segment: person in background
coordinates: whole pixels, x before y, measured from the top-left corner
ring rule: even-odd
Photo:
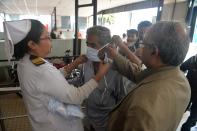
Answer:
[[[141,50],[140,46],[142,42],[143,44],[143,40],[145,32],[151,27],[152,23],[148,21],[143,21],[139,23],[137,29],[138,27],[138,31],[137,31],[134,29],[129,30],[127,31],[127,35],[129,35],[130,35],[130,37],[128,36],[127,41],[127,43],[126,43],[129,48],[132,52],[135,52],[136,56],[139,56],[137,57],[141,58]],[[122,49],[119,49],[120,53],[124,55],[125,55],[125,52],[123,51],[120,50]]]
[[[119,51],[120,54],[124,56],[130,60],[132,60],[133,55],[128,55],[131,54],[127,52],[131,52],[129,51],[134,52],[138,49],[138,48],[135,43],[136,43],[136,42],[138,39],[138,31],[134,29],[129,29],[131,30],[127,30],[127,41],[125,42],[123,41],[124,44],[121,44],[123,45],[118,47]],[[135,82],[132,81],[127,79],[126,77],[123,77],[123,81],[124,85],[127,90],[127,92],[129,92],[134,89],[136,85]],[[140,66],[141,66],[141,61],[140,60],[138,61],[135,62]]]
[[[122,35],[122,41],[125,42],[127,41],[127,36],[124,32]]]
[[[97,89],[96,89],[91,93],[86,101],[85,100],[86,113],[88,120],[88,121],[95,131],[106,131],[106,127],[108,119],[109,113],[116,104],[126,95],[126,91],[123,85],[122,76],[116,71],[115,71],[111,68],[110,67],[107,73],[99,83]],[[94,26],[92,27],[87,29],[86,44],[87,42],[87,52],[86,56],[89,60],[82,65],[83,74],[82,78],[85,83],[88,81],[97,74],[98,69],[100,61],[101,61],[99,57],[98,56],[98,50],[105,46],[106,45],[111,42],[111,34],[109,29],[105,27],[101,26]],[[108,63],[106,55],[105,57],[106,63],[107,61]],[[101,53],[102,57],[104,54]]]
[[[143,41],[144,37],[145,34],[150,27],[151,27],[152,23],[149,21],[141,21],[138,25],[137,30],[138,28],[138,43],[141,43]]]
[[[152,25],[153,24],[149,21],[143,21],[139,23],[137,28],[138,30],[138,39],[135,44],[134,44],[136,48],[135,53],[135,55],[139,57],[141,59],[142,56],[141,55],[142,50],[141,46],[143,46],[142,42],[143,43],[144,36],[145,34]],[[142,68],[146,68],[145,65],[141,65],[144,67]]]
[[[187,75],[186,76],[189,82],[191,89],[191,97],[190,102],[188,106],[188,110],[190,107],[190,115],[187,120],[182,126],[181,131],[190,131],[190,128],[196,125],[197,119],[197,55],[193,56],[187,60],[183,63],[181,64],[180,69],[185,72],[187,71]]]
[[[137,30],[133,29],[129,29],[131,30],[127,30],[127,39],[125,43],[123,40],[119,42],[123,42],[125,44],[119,47],[118,48],[119,53],[123,55],[124,56],[126,56],[129,60],[129,56],[126,55],[130,54],[128,52],[128,50],[126,50],[126,47],[129,47],[127,48],[131,50],[129,51],[135,52],[137,48],[135,44],[138,39],[138,34]]]
[[[65,37],[62,31],[59,31],[59,33],[58,38],[61,39],[65,39]]]
[[[50,34],[50,36],[52,39],[56,39],[57,38],[55,32],[55,30],[53,28]]]
[[[8,59],[11,59],[12,55],[18,60],[17,69],[20,85],[23,94],[23,98],[28,112],[28,116],[34,131],[66,131],[64,130],[72,131],[83,131],[83,127],[81,119],[83,118],[83,114],[80,109],[80,105],[98,85],[98,83],[106,73],[109,67],[109,65],[101,62],[96,75],[94,76],[82,86],[78,88],[76,88],[68,83],[64,77],[67,73],[67,68],[62,67],[59,71],[54,66],[44,59],[51,51],[51,39],[48,33],[43,24],[39,21],[30,19],[25,20],[13,21],[8,21],[4,22],[5,33],[6,35],[5,44],[12,47],[8,48],[10,53]],[[86,61],[80,58],[70,65],[70,69],[74,69],[76,64],[77,65]],[[10,49],[14,48],[14,52]]]
[[[82,39],[82,35],[80,31],[78,31],[77,34],[78,39]]]
[[[117,51],[111,47],[106,48],[108,55],[113,61],[113,65],[116,70],[131,80],[137,82],[137,87],[133,91],[128,93],[126,97],[110,112],[110,117],[108,121],[108,131],[172,131],[176,131],[183,114],[189,102],[190,98],[190,89],[189,84],[186,78],[180,69],[179,66],[184,59],[187,53],[189,45],[189,38],[184,27],[178,22],[172,22],[164,21],[154,24],[146,33],[143,41],[142,54],[142,58],[141,56],[142,63],[146,65],[146,69],[140,71],[137,65],[131,62],[117,53]]]
[[[138,31],[134,29],[129,29],[131,30],[127,30],[127,40],[126,44],[131,51],[134,52],[135,52],[138,47],[137,48],[135,44],[138,39]]]

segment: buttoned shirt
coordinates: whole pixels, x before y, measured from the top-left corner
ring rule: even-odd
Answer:
[[[73,85],[68,84],[68,83],[60,71],[55,68],[52,64],[43,59],[45,62],[44,64],[37,66],[33,64],[29,58],[29,55],[26,55],[19,61],[17,69],[20,84],[23,94],[23,98],[26,106],[28,110],[28,116],[34,131],[83,131],[83,127],[82,124],[81,119],[67,119],[56,113],[48,111],[48,104],[50,99],[53,98],[65,104],[73,104],[80,105],[84,99],[88,97],[91,92],[97,87],[97,82],[93,79],[92,79],[82,86],[76,89]]]

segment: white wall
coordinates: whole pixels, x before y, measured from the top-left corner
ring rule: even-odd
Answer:
[[[50,57],[58,57],[65,56],[65,51],[69,49],[71,50],[70,56],[71,55],[73,55],[73,39],[68,39],[64,40],[60,39],[53,39],[52,42],[52,48],[51,53],[47,56]],[[4,45],[4,40],[0,40],[0,60],[6,60],[7,58],[5,54]],[[81,42],[81,54],[86,54],[86,42],[84,41],[87,41],[83,39]],[[9,64],[6,62],[0,62],[0,66],[5,65]]]
[[[66,40],[58,39],[53,39],[52,42],[52,50],[50,54],[48,55],[49,57],[54,56],[65,56],[65,51],[70,49],[71,50],[70,55],[73,55],[73,39],[64,39]],[[85,54],[86,52],[86,44],[84,38],[81,43],[81,54]]]
[[[173,20],[180,21],[184,23],[185,23],[185,19],[187,11],[187,3],[186,1],[184,2],[180,2],[176,4],[174,13],[174,17],[172,19],[173,11],[172,13],[173,9],[174,3],[166,4],[163,6],[163,10],[161,20]]]

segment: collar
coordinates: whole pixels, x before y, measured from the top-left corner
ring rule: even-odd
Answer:
[[[45,62],[43,58],[37,56],[31,55],[30,54],[30,58],[29,56],[31,62],[36,66],[41,66],[39,65],[45,64]]]
[[[140,83],[139,84],[150,82],[154,80],[163,79],[172,75],[174,71],[175,72],[178,72],[180,70],[179,67],[180,66],[164,66],[166,67],[162,67],[157,69],[150,69],[148,68],[143,71],[137,76],[136,77],[136,81]],[[165,75],[162,73],[165,72]]]
[[[163,67],[158,69],[146,69],[139,74],[139,76],[137,76],[137,80],[139,81],[139,84],[136,85],[137,88],[136,88],[130,92],[115,106],[111,112],[111,113],[118,108],[121,104],[131,93],[132,92],[137,89],[139,88],[138,87],[142,84],[143,84],[153,81],[166,78],[166,77],[170,77],[171,76],[172,78],[172,74],[175,73],[175,74],[179,72],[180,72],[179,66],[165,66],[167,67]],[[164,74],[165,72],[165,76]]]

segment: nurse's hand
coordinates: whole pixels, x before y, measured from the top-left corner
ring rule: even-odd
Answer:
[[[103,60],[102,62],[101,60],[99,67],[99,71],[98,69],[97,73],[94,78],[98,83],[104,76],[108,71],[110,67],[110,64],[108,63],[104,64]]]
[[[87,58],[85,55],[80,55],[80,56],[76,58],[73,62],[69,64],[64,67],[64,72],[65,70],[66,74],[70,74],[72,71],[74,69],[78,67],[78,65],[85,63],[88,59]]]
[[[88,59],[87,59],[86,55],[81,55],[75,59],[76,64],[79,64],[77,65],[82,64],[86,62],[87,62]]]

